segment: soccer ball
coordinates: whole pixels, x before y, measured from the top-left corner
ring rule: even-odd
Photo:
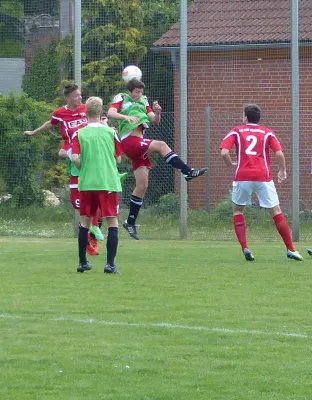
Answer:
[[[128,82],[133,79],[141,80],[142,76],[142,71],[137,66],[131,65],[125,68],[122,73],[122,77],[125,82]]]

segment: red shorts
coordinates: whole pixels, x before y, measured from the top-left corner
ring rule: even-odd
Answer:
[[[151,162],[147,154],[146,154],[152,142],[152,139],[145,139],[142,137],[134,136],[130,135],[125,139],[121,141],[122,149],[126,156],[130,158],[134,171],[141,167],[153,168]]]
[[[78,177],[72,176],[70,178],[70,200],[72,205],[74,209],[79,210],[80,208],[80,193],[78,190]]]
[[[90,217],[90,218],[94,216],[98,208],[100,209],[101,215],[99,215],[103,218],[108,217],[117,217],[119,211],[118,192],[96,191],[80,191],[80,215]]]

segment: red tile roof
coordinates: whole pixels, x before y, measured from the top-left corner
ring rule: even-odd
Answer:
[[[243,43],[260,43],[281,42],[290,41],[291,35],[291,0],[195,0],[193,5],[188,10],[188,45],[234,44]],[[299,14],[300,40],[312,40],[312,0],[299,0],[300,7]],[[179,35],[179,24],[175,24],[171,29],[162,36],[159,40],[154,43],[154,46],[178,46],[180,38]]]

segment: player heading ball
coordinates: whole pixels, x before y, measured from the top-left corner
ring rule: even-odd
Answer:
[[[143,133],[148,129],[150,124],[159,125],[161,118],[161,106],[155,101],[151,107],[146,96],[144,96],[144,83],[136,79],[132,79],[127,84],[126,91],[117,95],[110,106],[107,117],[118,121],[122,150],[131,160],[136,182],[135,188],[130,199],[130,208],[128,217],[123,226],[132,238],[139,240],[136,229],[135,223],[142,205],[144,196],[148,186],[148,181],[149,171],[152,167],[149,156],[156,153],[160,155],[168,164],[182,172],[187,182],[202,175],[207,171],[207,168],[197,169],[192,168],[183,162],[181,158],[164,142],[145,138]]]

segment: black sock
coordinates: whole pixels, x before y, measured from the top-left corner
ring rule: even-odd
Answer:
[[[113,266],[114,264],[115,257],[117,253],[118,239],[118,228],[116,227],[110,227],[109,229],[108,227],[107,246],[106,244],[107,250],[107,264]]]
[[[131,194],[130,203],[130,209],[129,214],[127,219],[127,223],[131,225],[135,225],[135,222],[139,213],[141,207],[143,203],[143,199],[139,197],[132,195]]]
[[[98,221],[98,227],[101,229],[103,222],[102,218],[101,220],[100,218]]]
[[[86,255],[86,250],[88,242],[88,228],[87,228],[80,226],[79,227],[78,243],[79,253],[79,263],[84,264],[88,263],[87,262]]]
[[[181,174],[187,175],[191,170],[191,168],[180,159],[177,154],[173,151],[171,151],[164,157],[165,161],[173,167],[181,171],[183,173]]]

